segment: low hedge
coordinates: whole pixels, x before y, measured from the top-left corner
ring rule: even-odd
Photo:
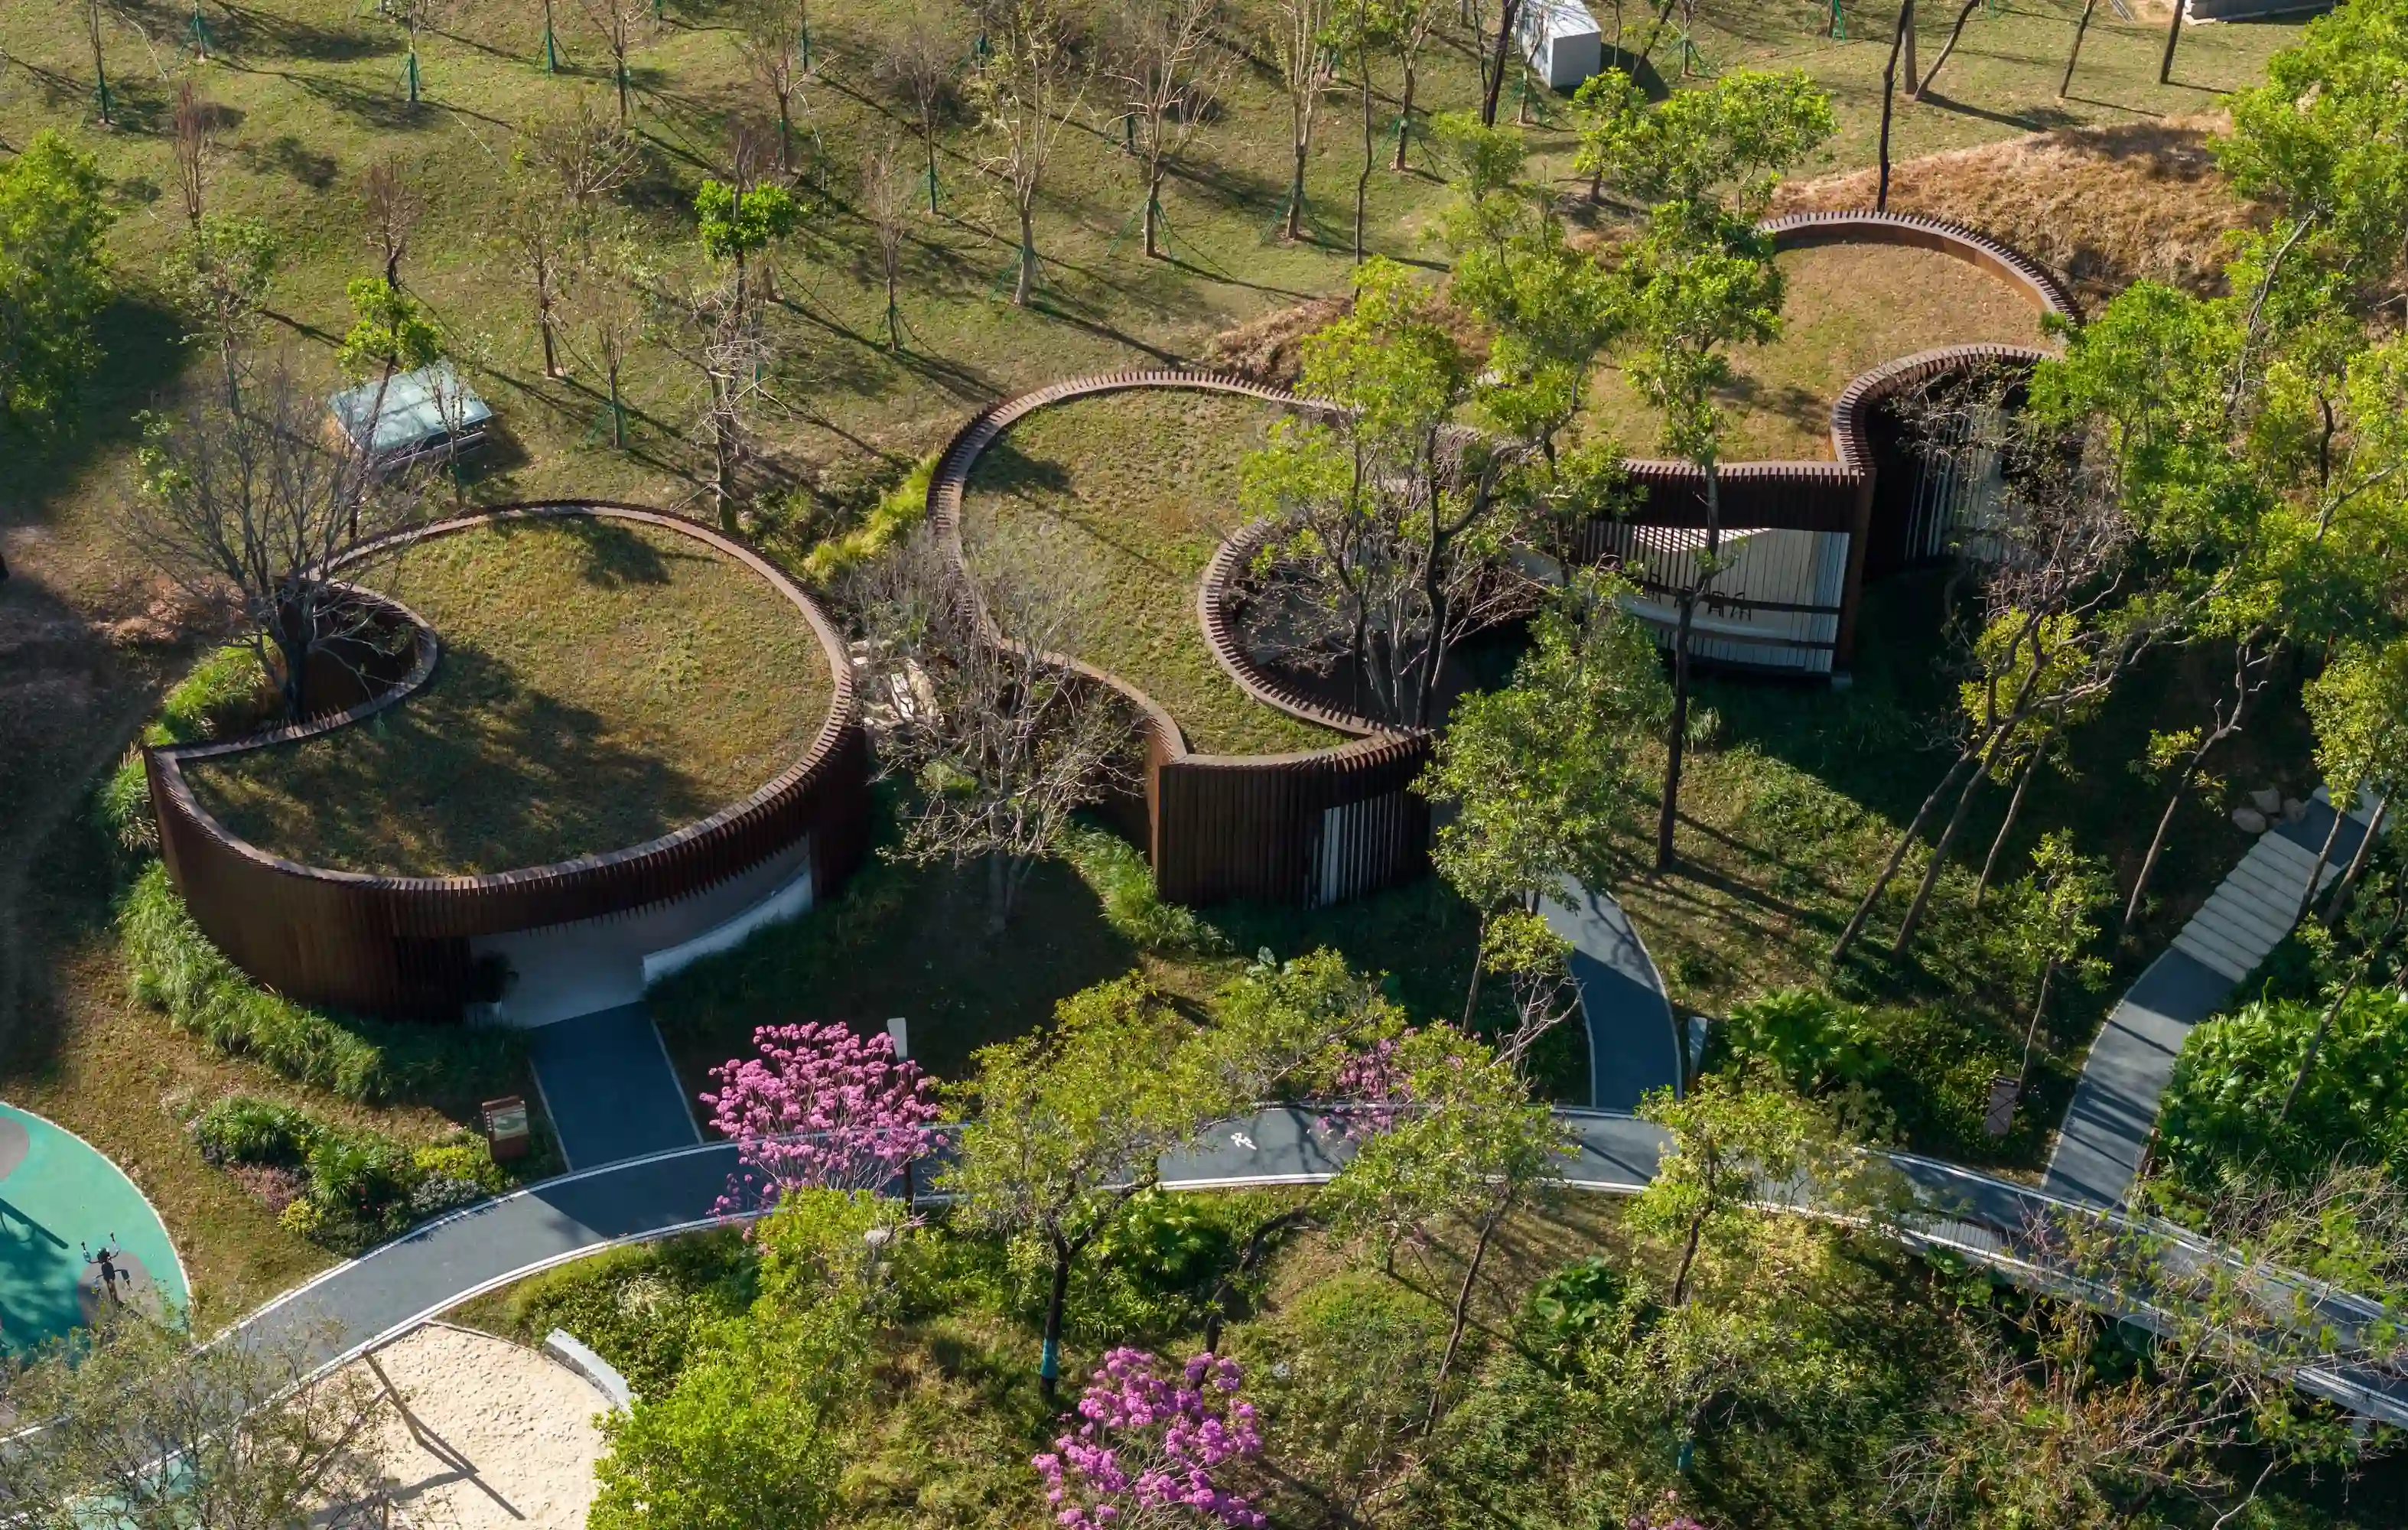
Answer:
[[[220,1098],[193,1122],[191,1131],[205,1158],[219,1165],[241,1165],[281,1172],[294,1194],[279,1214],[286,1229],[341,1252],[353,1253],[404,1232],[412,1224],[505,1190],[509,1182],[481,1138],[463,1133],[439,1143],[414,1148],[380,1133],[337,1125],[296,1106],[237,1094]]]
[[[822,541],[802,560],[801,572],[807,579],[824,588],[854,568],[879,555],[924,520],[927,495],[939,458],[933,454],[918,461],[900,482],[882,495],[859,527]]]
[[[516,1077],[522,1043],[513,1033],[481,1028],[429,1027],[344,1018],[295,1004],[257,986],[208,941],[166,877],[164,865],[154,862],[140,872],[121,901],[116,922],[136,997],[165,1012],[172,1023],[225,1053],[251,1057],[282,1077],[319,1087],[354,1103],[380,1104],[401,1095],[452,1094],[463,1098],[505,1092]]]
[[[211,651],[164,698],[158,717],[145,729],[141,743],[151,746],[189,744],[215,737],[234,724],[259,722],[270,683],[256,651],[249,645],[233,645]],[[130,749],[99,792],[96,811],[116,844],[134,853],[154,852],[158,842],[140,749]]]

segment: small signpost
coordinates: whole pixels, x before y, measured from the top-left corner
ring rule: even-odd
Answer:
[[[481,1110],[492,1156],[498,1163],[524,1157],[530,1149],[530,1132],[527,1108],[523,1096],[512,1095],[484,1102]]]
[[[1985,1131],[1989,1137],[2003,1138],[2012,1128],[2014,1114],[2021,1091],[2021,1080],[2017,1076],[2001,1073],[1994,1076],[1991,1081],[1985,1121]]]

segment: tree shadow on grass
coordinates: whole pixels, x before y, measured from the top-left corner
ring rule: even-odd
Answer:
[[[182,322],[165,307],[129,294],[110,304],[100,315],[93,331],[104,359],[84,389],[77,427],[45,442],[12,434],[0,424],[0,525],[31,524],[45,521],[93,464],[139,436],[136,413],[159,402],[184,366],[188,355],[179,342]]]
[[[664,551],[632,522],[597,516],[571,515],[503,521],[494,523],[497,532],[506,536],[556,531],[573,542],[581,560],[580,576],[589,584],[613,588],[634,585],[665,586],[671,582],[670,560],[689,555],[682,550]],[[707,559],[714,555],[698,551],[691,556]]]
[[[297,18],[221,1],[210,22],[216,45],[214,52],[234,56],[237,69],[247,56],[279,56],[294,60],[337,64],[389,54],[398,56],[406,50],[398,33],[347,26],[327,26]]]
[[[603,717],[532,688],[509,663],[473,644],[447,640],[433,682],[406,701],[360,723],[306,741],[197,766],[188,772],[197,794],[238,836],[290,858],[334,868],[406,875],[490,873],[628,848],[700,819],[722,806],[671,758],[618,741]]]

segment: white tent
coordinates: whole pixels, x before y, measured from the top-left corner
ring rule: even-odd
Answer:
[[[1569,93],[1603,68],[1603,44],[1599,26],[1580,0],[1524,0],[1516,28],[1518,38],[1534,69],[1549,88]]]

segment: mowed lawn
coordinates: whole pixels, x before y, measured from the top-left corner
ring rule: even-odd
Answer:
[[[633,846],[704,817],[765,784],[805,751],[823,727],[833,687],[824,652],[801,614],[756,573],[690,538],[654,526],[582,518],[498,523],[423,542],[367,583],[389,590],[435,626],[444,646],[435,677],[423,690],[356,726],[201,765],[189,772],[199,798],[252,844],[303,863],[373,874],[441,875],[498,871]]]
[[[1015,577],[1040,580],[1074,608],[1079,656],[1137,685],[1168,709],[1197,753],[1244,755],[1315,749],[1345,741],[1342,736],[1253,701],[1221,668],[1205,642],[1197,606],[1197,582],[1214,551],[1242,522],[1239,502],[1242,459],[1264,443],[1278,408],[1254,400],[1178,391],[1142,390],[1079,398],[1021,420],[980,460],[965,496],[963,532],[968,554]]]
[[[1852,379],[1884,363],[1936,347],[1982,341],[2036,347],[2044,344],[2038,313],[2006,282],[1955,258],[1931,250],[1870,245],[1816,247],[1782,252],[1775,261],[1785,283],[1782,333],[1774,341],[1732,351],[1734,380],[1721,394],[1727,419],[1725,460],[1830,460],[1830,408]],[[1610,434],[1635,456],[1660,455],[1661,417],[1640,398],[1623,370],[1602,369],[1594,389],[1586,428]]]

